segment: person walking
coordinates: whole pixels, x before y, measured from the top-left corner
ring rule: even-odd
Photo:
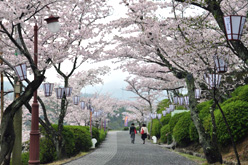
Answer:
[[[141,139],[143,140],[143,144],[145,144],[145,139],[146,139],[148,134],[149,134],[148,130],[146,126],[146,124],[143,124],[141,128]]]
[[[134,145],[135,137],[136,132],[137,133],[136,129],[134,125],[134,123],[132,123],[130,129],[129,130],[131,131],[129,131],[131,139],[131,143],[133,143]]]

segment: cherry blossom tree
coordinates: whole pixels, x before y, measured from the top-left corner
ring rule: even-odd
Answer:
[[[97,21],[109,15],[109,9],[106,4],[106,3],[100,0],[88,1],[58,1],[52,0],[41,2],[34,2],[28,0],[24,2],[15,1],[11,2],[1,2],[1,9],[0,16],[1,20],[0,24],[1,28],[1,50],[4,55],[0,57],[6,65],[0,68],[13,75],[13,67],[18,64],[26,62],[30,73],[33,72],[36,78],[28,83],[28,85],[20,97],[7,107],[4,113],[4,119],[1,126],[2,128],[0,162],[7,161],[8,163],[10,156],[5,156],[11,153],[14,137],[12,119],[17,109],[30,100],[34,91],[38,88],[44,79],[45,70],[53,66],[64,79],[64,86],[67,87],[69,78],[82,63],[89,59],[96,59],[104,44],[101,40],[101,37],[98,41],[98,46],[95,45],[96,41],[91,41],[88,39],[90,39],[101,34],[103,26]],[[43,21],[45,17],[52,14],[60,16],[61,26],[61,31],[53,35],[45,29]],[[39,67],[36,67],[31,55],[33,52],[32,48],[33,42],[33,27],[34,23],[38,25],[40,31],[38,39],[39,56],[38,54]],[[66,111],[66,104],[65,99],[62,99],[61,106],[61,110],[59,122],[59,130],[63,130],[63,122]],[[68,74],[63,72],[61,69],[62,62],[67,59],[73,62],[72,70]],[[45,119],[45,122],[40,121],[42,125],[49,124],[49,121]],[[17,56],[13,56],[14,52],[16,52]],[[26,104],[29,110],[31,108]],[[41,103],[42,109],[44,109],[43,105]],[[87,43],[83,41],[89,40]],[[61,141],[59,145],[61,147]]]
[[[147,107],[147,111],[151,113],[156,112],[156,103],[157,103],[159,98],[162,96],[162,92],[157,90],[153,90],[152,87],[154,85],[154,81],[150,80],[146,80],[146,82],[144,78],[133,78],[131,79],[130,77],[125,80],[128,84],[128,85],[126,88],[126,90],[131,92],[137,95],[137,99],[138,98],[144,102],[145,102]],[[150,132],[152,129],[152,122],[150,126]]]

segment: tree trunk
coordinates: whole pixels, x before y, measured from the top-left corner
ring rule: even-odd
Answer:
[[[4,112],[3,117],[3,119],[1,125],[1,143],[0,160],[0,164],[2,164],[3,162],[7,162],[3,164],[9,163],[9,159],[7,155],[11,153],[13,148],[15,137],[14,131],[13,120],[15,114],[27,100],[30,100],[33,95],[33,92],[38,89],[38,88],[44,79],[45,77],[42,75],[38,75],[35,80],[30,83],[27,87],[25,91],[20,97],[15,100],[8,106]]]
[[[205,134],[205,130],[202,124],[198,114],[199,113],[196,107],[197,104],[194,93],[195,86],[194,85],[194,80],[193,75],[188,73],[186,80],[188,91],[190,104],[191,116],[192,119],[199,135],[199,143],[200,143],[202,147],[208,163],[214,163],[218,162],[222,163],[223,160],[222,159],[221,153],[220,153],[218,148],[218,144],[214,143],[211,139],[210,134],[209,136],[206,132]]]
[[[22,148],[22,108],[20,108],[16,113],[14,117],[14,124],[15,136],[16,134],[15,139],[14,146],[12,156],[12,163],[13,165],[22,164],[21,160]],[[14,99],[18,98],[20,96],[21,90],[21,84],[19,85],[18,83],[20,82],[16,82],[17,80],[15,79],[15,89],[14,91],[15,95]]]

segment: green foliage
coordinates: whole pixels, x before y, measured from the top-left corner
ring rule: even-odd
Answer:
[[[234,141],[238,141],[239,139],[245,137],[243,136],[247,135],[248,129],[248,123],[247,119],[248,113],[248,103],[244,101],[238,100],[237,101],[228,103],[220,107],[222,108],[227,119],[227,121],[230,126],[234,140]],[[230,137],[228,133],[227,128],[225,124],[224,120],[220,111],[221,110],[219,110],[215,112],[216,121],[217,129],[217,137],[220,144],[225,145],[229,144],[230,142]]]
[[[166,108],[164,107],[168,107],[170,103],[170,100],[169,99],[165,99],[161,101],[158,103],[157,109],[157,113],[162,113],[162,111]]]
[[[92,138],[95,138],[97,141],[96,146],[100,145],[99,144],[98,142],[100,141],[100,134],[97,128],[96,127],[92,127]]]
[[[22,159],[22,165],[28,165],[29,157],[29,152],[25,152],[27,153],[22,153],[21,157]]]
[[[222,104],[223,107],[225,104],[230,104],[228,103],[234,102],[238,100],[240,100],[248,102],[248,85],[244,85],[246,86],[241,86],[235,89],[235,91],[231,94],[232,96],[233,97],[227,100],[223,103]]]
[[[130,129],[128,127],[124,127],[123,129],[124,131],[128,131]]]
[[[65,145],[62,149],[62,153],[63,153],[68,157],[74,156],[80,152],[85,151],[89,151],[89,150],[92,145],[91,138],[89,130],[89,127],[75,126],[64,126],[62,133]],[[57,159],[57,155],[55,146],[52,141],[52,137],[51,137],[45,133],[44,128],[41,128],[41,133],[46,136],[40,140],[40,162],[43,163],[48,163],[53,161]],[[98,138],[98,141],[102,141],[105,137],[106,133],[104,133],[105,135],[100,135],[103,134],[101,130],[101,134],[96,128],[93,128],[93,135]],[[53,126],[57,131],[58,127],[57,125],[53,125]]]
[[[157,136],[155,137],[160,138],[160,130],[162,126],[161,125],[158,119],[153,119],[152,122],[153,122],[152,124],[152,128],[151,135],[153,136]]]
[[[178,113],[176,114],[172,117],[171,118],[169,123],[170,127],[170,132],[173,133],[173,130],[175,126],[181,117],[186,113],[188,112],[184,112],[182,113]]]
[[[168,123],[167,125],[165,125],[162,127],[160,133],[161,131],[160,135],[161,133],[160,140],[162,143],[167,143],[167,141],[169,145],[172,141],[172,137],[170,131],[170,127]]]
[[[160,120],[163,125],[167,125],[169,122],[171,118],[171,112],[170,114],[166,114],[166,116],[161,118]]]
[[[177,105],[175,108],[175,110],[182,110],[186,108],[182,105]]]
[[[57,156],[55,147],[51,140],[49,138],[45,138],[45,137],[40,139],[40,163],[47,163],[51,162],[55,160],[57,160]]]
[[[210,107],[212,106],[213,102],[213,100],[208,100],[210,101],[203,102],[197,105],[197,107],[196,107],[199,113],[199,117],[202,121],[206,119],[204,118],[207,117],[210,113]]]
[[[75,145],[75,140],[76,142],[72,127],[70,126],[64,126],[62,133],[62,135],[65,141],[65,145],[63,149],[63,150],[66,154],[67,157],[70,157],[74,155]]]
[[[101,142],[105,140],[107,134],[108,133],[103,130],[105,129],[101,129],[100,131],[99,129],[99,144],[103,143]]]
[[[185,112],[187,113],[181,113],[184,114],[180,117],[173,130],[173,135],[176,141],[179,145],[184,145],[188,143],[189,141],[190,143],[189,128],[189,127],[192,121],[191,119],[190,112]]]
[[[196,128],[192,120],[189,126],[189,132],[190,140],[196,142],[200,141],[199,140],[199,136]]]
[[[82,152],[89,151],[90,147],[92,146],[90,133],[88,129],[86,127],[78,126],[69,126],[69,127],[73,133],[74,134],[75,142],[75,150],[74,148],[73,155],[79,154],[77,153],[84,151]]]

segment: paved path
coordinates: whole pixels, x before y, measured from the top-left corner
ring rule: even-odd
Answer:
[[[148,142],[146,144],[142,144],[142,141],[139,136],[136,135],[135,144],[131,144],[131,140],[129,135],[127,131],[112,132],[112,131],[108,133],[107,138],[100,147],[93,152],[81,158],[66,164],[67,165],[195,165],[197,164],[185,158],[166,149],[162,149],[162,148],[156,145],[152,144]]]

